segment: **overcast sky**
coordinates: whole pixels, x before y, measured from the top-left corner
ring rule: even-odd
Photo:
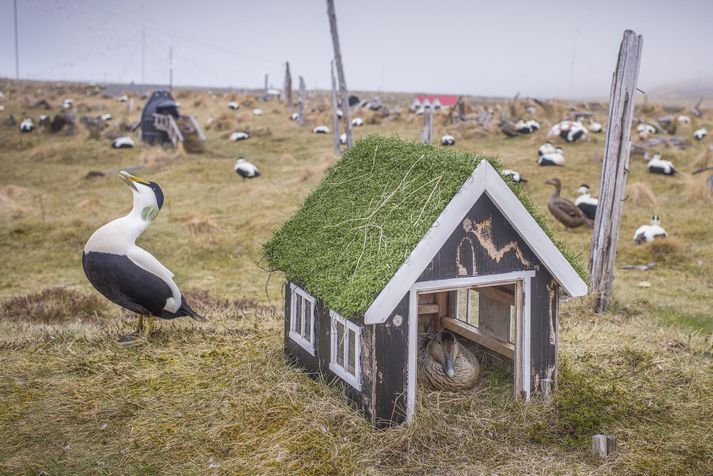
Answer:
[[[645,36],[639,86],[643,90],[681,81],[700,83],[713,79],[713,1],[670,0],[504,1],[335,0],[348,88],[356,90],[414,91],[510,96],[519,91],[522,95],[548,97],[607,96],[623,30],[630,28]],[[273,85],[281,87],[285,60],[290,60],[294,78],[303,74],[309,87],[329,88],[329,66],[332,50],[325,0],[246,1],[226,0],[180,1],[160,0],[18,0],[19,13],[20,74],[22,78],[123,82],[142,81],[142,28],[145,32],[145,83],[168,83],[169,47],[174,51],[174,84],[182,85],[260,87],[267,72]],[[12,0],[0,0],[0,76],[15,77]]]

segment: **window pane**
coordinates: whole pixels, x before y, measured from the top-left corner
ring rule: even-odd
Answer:
[[[345,366],[344,359],[344,339],[345,335],[344,330],[345,330],[344,325],[342,322],[337,321],[337,360],[337,364],[343,367]]]
[[[480,326],[479,325],[479,293],[474,289],[468,290],[469,296],[469,304],[468,319],[468,323],[476,327]]]
[[[349,335],[348,346],[348,355],[346,371],[352,375],[355,375],[355,364],[356,342],[356,333],[352,330],[348,330]]]
[[[465,322],[467,322],[467,312],[468,308],[467,303],[467,290],[463,289],[459,289],[457,292],[457,311],[456,309],[457,314],[456,318]]]
[[[304,320],[304,331],[302,335],[307,341],[311,342],[312,340],[311,336],[312,318],[312,304],[309,300],[305,300],[305,312],[303,322]]]
[[[302,301],[302,296],[298,294],[295,294],[295,303],[294,307],[295,307],[294,311],[295,315],[294,326],[292,330],[297,333],[301,333],[302,323],[302,308],[303,306]]]

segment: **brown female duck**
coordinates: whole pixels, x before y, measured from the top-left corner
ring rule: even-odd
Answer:
[[[461,345],[456,337],[450,331],[442,331],[436,334],[424,336],[420,342],[418,358],[418,378],[421,383],[437,390],[458,391],[469,389],[475,386],[480,378],[480,365],[474,354],[467,348]]]
[[[589,228],[593,227],[593,221],[584,214],[580,208],[570,201],[564,198],[560,197],[561,187],[561,181],[557,178],[546,180],[545,184],[549,184],[554,186],[555,190],[548,200],[548,208],[552,215],[567,228],[576,228],[586,224]]]

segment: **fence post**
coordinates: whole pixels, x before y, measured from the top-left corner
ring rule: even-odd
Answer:
[[[336,15],[334,5],[334,0],[327,0],[328,14],[333,45],[334,53],[334,59],[336,67],[338,79],[346,137],[346,142],[347,150],[351,148],[353,144],[349,102],[344,70],[343,66],[338,33]]]
[[[631,142],[630,136],[634,104],[634,96],[636,89],[643,41],[643,37],[630,30],[626,30],[620,47],[617,65],[612,81],[607,128],[599,193],[599,201],[594,225],[589,266],[590,276],[590,291],[594,298],[594,311],[598,313],[605,311],[610,303],[614,276],[614,269],[626,182],[626,178]]]
[[[424,109],[424,129],[422,134],[421,141],[425,143],[432,143],[432,114],[431,107],[427,105]]]
[[[336,85],[336,81],[334,71],[334,62],[333,59],[330,63],[331,86],[332,116],[335,157],[338,157],[340,152],[340,139],[338,110],[338,103]]]
[[[300,93],[299,106],[298,122],[301,126],[304,125],[304,109],[306,100],[306,96],[305,85],[303,77],[299,75],[299,89]]]
[[[288,110],[291,114],[293,105],[292,102],[292,81],[290,69],[289,61],[286,62],[285,76],[283,86],[283,97],[286,102],[288,107]]]

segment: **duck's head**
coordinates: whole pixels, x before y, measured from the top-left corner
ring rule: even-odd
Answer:
[[[577,193],[579,193],[581,195],[588,194],[586,195],[590,194],[590,188],[587,184],[583,184],[578,188]]]
[[[556,188],[560,188],[561,187],[561,183],[559,178],[551,178],[553,179],[549,179],[543,183],[547,184],[552,185],[556,187]]]
[[[134,205],[133,207],[134,211],[140,213],[141,218],[145,221],[150,222],[154,220],[162,207],[164,200],[164,196],[160,187],[157,183],[148,181],[132,175],[125,171],[121,171],[119,175],[132,189]]]
[[[432,338],[428,345],[428,352],[433,358],[443,366],[443,372],[449,377],[455,376],[454,365],[459,353],[459,344],[457,339],[450,331],[441,331]]]
[[[660,217],[656,214],[654,214],[651,219],[650,224],[653,226],[659,226],[661,225],[661,221]]]

